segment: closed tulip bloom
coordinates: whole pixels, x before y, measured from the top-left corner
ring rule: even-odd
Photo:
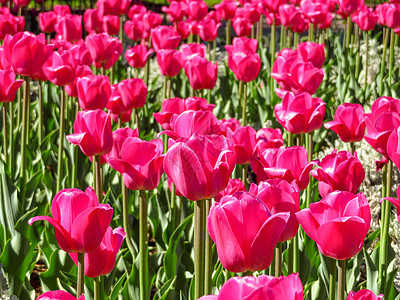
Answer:
[[[325,61],[325,45],[311,42],[304,42],[299,44],[298,43],[297,52],[298,58],[299,58],[304,62],[310,62],[316,68],[322,68],[323,65]]]
[[[382,3],[384,4],[380,4],[376,7],[376,11],[378,14],[378,23],[383,26],[386,26],[390,28],[395,29],[400,27],[400,5],[391,3]]]
[[[255,154],[258,156],[261,156],[261,154],[265,149],[272,148],[278,148],[284,145],[281,129],[277,128],[278,129],[270,128],[262,128],[257,131],[256,136]]]
[[[160,68],[161,74],[168,77],[172,77],[177,76],[180,72],[181,71],[183,62],[182,61],[182,54],[180,51],[176,50],[166,49],[162,49],[157,52],[157,61]]]
[[[232,25],[236,33],[239,37],[246,37],[250,36],[253,25],[247,19],[240,17],[236,17],[232,19]]]
[[[0,70],[0,102],[12,102],[15,98],[18,90],[21,86],[24,81],[25,80],[15,80],[16,76],[12,71],[8,70]]]
[[[256,9],[258,8],[250,3],[245,3],[243,7],[239,7],[236,11],[235,17],[241,17],[246,18],[249,22],[253,24],[257,23],[260,19],[260,17],[261,13]]]
[[[78,145],[84,154],[88,156],[104,155],[110,152],[113,145],[113,141],[111,123],[110,115],[99,109],[94,110],[84,111],[78,112],[74,125],[74,134],[67,135],[67,140],[73,144]]]
[[[161,112],[154,113],[153,115],[156,121],[160,124],[162,128],[166,130],[172,129],[170,124],[173,116],[179,115],[185,111],[191,110],[196,111],[200,110],[212,112],[215,105],[211,104],[208,104],[206,99],[195,97],[188,97],[190,98],[183,99],[179,98],[165,99],[162,104]]]
[[[128,18],[130,19],[134,19],[135,17],[143,15],[147,10],[145,6],[141,4],[133,4],[129,9],[128,14]]]
[[[306,30],[308,29],[309,25],[308,21],[304,15],[300,7],[288,4],[286,4],[279,7],[279,11],[282,24],[283,25],[284,25],[286,29],[289,29],[297,33],[302,33]]]
[[[77,43],[71,46],[69,49],[74,59],[75,63],[75,67],[83,65],[91,66],[93,62],[91,55],[85,43],[83,43],[83,39],[81,44]]]
[[[184,18],[188,16],[187,6],[186,2],[182,1],[171,1],[169,5],[170,6],[164,6],[162,7],[162,11],[166,13],[169,16],[170,22],[177,23],[183,21]]]
[[[192,59],[193,57],[198,55],[199,56],[203,58],[206,58],[206,46],[203,44],[193,43],[189,43],[191,44],[182,44],[181,46],[182,58],[184,61],[188,61]]]
[[[64,189],[59,192],[52,201],[51,210],[53,217],[45,216],[38,216],[31,218],[28,222],[31,226],[34,221],[44,220],[49,222],[55,229],[57,241],[61,249],[67,252],[77,252],[82,253],[91,252],[98,248],[109,225],[112,219],[113,211],[112,207],[107,204],[99,204],[95,191],[92,187],[88,187],[85,192],[78,189]]]
[[[393,130],[389,137],[387,141],[387,154],[389,157],[398,168],[400,167],[400,150],[399,143],[400,127],[398,127],[394,130]]]
[[[55,5],[53,9],[54,12],[60,17],[66,16],[67,15],[71,15],[71,11],[69,6],[67,5]]]
[[[387,200],[389,201],[395,206],[397,215],[397,219],[400,224],[400,200],[399,202],[400,196],[400,186],[398,186],[396,194],[397,194],[397,199],[392,197],[387,197],[383,199],[380,201],[381,203],[385,200]]]
[[[182,40],[183,39],[188,39],[189,35],[192,33],[193,35],[193,36],[197,36],[197,23],[198,22],[187,19],[178,23],[177,24],[176,29]],[[196,33],[194,34],[193,33],[194,31]],[[196,30],[195,28],[196,26]]]
[[[237,164],[246,164],[250,163],[250,158],[253,156],[256,142],[256,131],[252,127],[244,126],[239,128],[231,134],[230,139],[235,150],[237,158]]]
[[[274,22],[276,26],[280,26],[281,24],[280,15],[277,11],[276,13],[267,10],[263,12],[266,17],[266,20],[267,24],[271,26],[272,26]]]
[[[359,253],[362,248],[364,240],[370,227],[371,219],[370,207],[366,198],[362,193],[356,195],[352,193],[343,191],[337,191],[327,195],[320,201],[315,203],[311,203],[309,208],[304,209],[297,213],[296,216],[299,222],[308,236],[316,242],[319,250],[323,255],[340,260],[347,260]]]
[[[137,138],[139,137],[138,133],[138,129],[132,129],[128,127],[124,127],[126,128],[119,128],[114,131],[113,130],[112,136],[113,134],[113,145],[112,149],[108,154],[104,155],[104,158],[107,162],[112,159],[122,159],[122,155],[121,151],[123,144],[127,138],[131,137],[135,137]]]
[[[313,98],[309,93],[301,93],[294,95],[291,93],[287,93],[284,97],[281,103],[277,104],[274,109],[277,120],[285,129],[294,134],[309,133],[321,127],[325,113],[325,104],[321,98]]]
[[[259,55],[256,53],[248,51],[249,52],[234,52],[228,56],[228,64],[229,68],[233,71],[237,79],[241,81],[246,82],[254,81],[257,77],[261,68],[261,61]]]
[[[86,277],[94,278],[105,275],[109,274],[114,269],[116,261],[116,257],[124,239],[126,235],[123,228],[119,227],[113,230],[111,227],[108,227],[100,244],[97,249],[89,253],[85,253],[84,266],[84,273]],[[78,265],[78,253],[69,253],[76,265]]]
[[[181,39],[181,37],[175,29],[171,26],[159,25],[161,26],[159,26],[152,30],[152,39],[153,47],[156,52],[159,50],[164,49],[177,49]]]
[[[49,81],[56,85],[60,86],[71,85],[74,81],[75,73],[74,60],[72,56],[71,52],[67,51],[61,54],[57,52],[53,52],[53,53],[44,64],[42,68],[45,75]]]
[[[20,32],[13,36],[7,35],[4,41],[4,53],[12,69],[17,75],[28,76],[34,79],[41,78],[42,74],[42,66],[51,54],[53,46],[46,44],[44,33],[37,36],[29,32]]]
[[[318,189],[321,196],[323,197],[334,191],[346,191],[356,193],[361,184],[364,180],[365,176],[365,172],[363,167],[357,156],[356,152],[352,153],[347,151],[342,151],[338,152],[336,148],[332,153],[324,157],[320,163],[319,168],[311,171],[310,174],[319,181]]]
[[[235,52],[251,52],[256,53],[257,51],[258,45],[258,41],[255,39],[244,37],[234,37],[231,45],[224,46],[229,55],[233,54]]]
[[[75,74],[73,83],[69,85],[65,86],[65,90],[68,96],[73,97],[78,97],[78,94],[77,83],[79,79],[79,78],[84,77],[91,75],[93,75],[90,67],[86,65],[78,65],[75,69]]]
[[[126,79],[121,81],[118,85],[118,90],[126,107],[133,109],[141,108],[145,105],[147,96],[147,87],[143,80],[136,78]]]
[[[131,0],[98,0],[97,2],[97,6],[101,12],[102,15],[123,15],[127,14],[129,7],[131,3]]]
[[[217,63],[213,64],[212,62],[200,57],[201,56],[196,56],[185,64],[185,75],[189,78],[189,82],[192,88],[196,90],[201,89],[213,89],[217,81],[218,69]]]
[[[362,289],[357,292],[351,291],[348,295],[346,299],[347,300],[382,300],[384,296],[383,294],[378,295],[378,296],[373,292],[370,290],[366,289]]]
[[[133,68],[144,68],[146,65],[148,58],[154,51],[153,49],[147,49],[147,47],[143,45],[138,45],[128,49],[125,53],[125,58],[128,62]]]
[[[366,31],[372,31],[375,27],[377,23],[378,19],[378,15],[373,9],[366,6],[361,7],[356,13],[352,15],[352,21],[357,24],[360,28],[361,30]]]
[[[268,8],[271,12],[276,13],[279,11],[279,7],[287,2],[287,0],[265,0],[263,4]]]
[[[6,14],[0,14],[0,40],[4,40],[4,39],[7,34],[11,35],[15,35],[18,32],[23,31],[25,26],[25,22],[23,17],[16,17],[9,13],[4,13]],[[23,25],[19,23],[23,21]]]
[[[139,41],[143,39],[144,37],[144,25],[142,21],[143,20],[139,20],[136,19],[132,20],[127,20],[124,25],[124,30],[129,39],[133,40],[134,41]]]
[[[240,121],[235,118],[231,118],[226,120],[226,119],[219,120],[219,122],[223,136],[227,136],[229,132],[233,132],[237,130],[237,129],[241,127],[241,125]]]
[[[161,25],[162,21],[162,17],[160,14],[150,11],[149,11],[144,14],[143,14],[142,18],[144,26],[144,30],[148,33],[150,33],[151,29],[155,28],[160,25]]]
[[[324,0],[302,0],[300,4],[300,6],[305,16],[309,19],[311,23],[316,24],[321,24],[325,22],[325,20],[330,18],[329,7],[330,9],[328,1]]]
[[[244,183],[239,179],[229,179],[228,183],[224,190],[221,191],[215,198],[215,199],[218,203],[221,199],[223,197],[227,195],[232,195],[237,192],[242,191],[246,191]]]
[[[86,37],[86,44],[94,62],[96,63],[96,68],[105,67],[103,68],[108,69],[112,67],[122,54],[122,45],[121,41],[117,38],[112,38],[106,33],[102,33],[100,34],[91,34]]]
[[[337,5],[338,3],[339,8],[340,9],[336,12],[344,18],[346,18],[353,14],[357,12],[357,10],[363,6],[364,6],[364,0],[336,0]]]
[[[111,86],[111,95],[106,108],[114,115],[119,115],[130,110],[130,108],[126,106],[125,105],[120,94],[118,90],[118,84],[115,84]]]
[[[334,116],[334,120],[324,124],[325,128],[333,130],[334,132],[338,134],[340,139],[345,142],[353,142],[360,141],[363,139],[365,132],[365,122],[364,111],[362,105],[354,103],[345,103],[338,106]]]
[[[115,15],[107,15],[103,17],[103,19],[102,30],[110,35],[118,35],[120,30],[120,23],[119,16]]]
[[[186,143],[180,142],[175,143],[168,151],[165,156],[164,167],[166,174],[175,185],[177,190],[185,197],[190,200],[198,200],[214,198],[219,192],[225,188],[236,163],[236,158],[235,153],[231,151],[225,137],[215,135],[211,136],[193,135]]]
[[[84,23],[86,31],[90,34],[95,33],[99,33],[103,32],[103,17],[98,9],[86,9],[83,16]]]
[[[281,242],[290,240],[297,234],[299,225],[295,215],[300,209],[300,192],[296,182],[289,183],[281,179],[273,179],[260,182],[258,186],[255,184],[251,184],[249,191],[261,200],[268,208],[273,215],[279,213],[284,213],[288,212],[290,215],[285,226],[283,231],[280,236],[278,241]]]
[[[229,0],[224,0],[220,3],[214,6],[214,7],[219,15],[220,15],[222,19],[226,20],[230,20],[233,18],[234,18],[237,8],[239,4],[237,1]]]
[[[215,41],[218,35],[218,29],[221,25],[221,23],[217,22],[213,19],[207,19],[200,21],[198,24],[198,28],[199,34],[202,40],[205,41]]]
[[[304,298],[303,293],[303,287],[299,276],[296,272],[285,277],[283,276],[277,278],[273,276],[263,275],[256,277],[251,276],[230,278],[222,287],[218,296],[212,295],[202,297],[198,300],[224,300],[228,299],[233,300],[262,300],[260,299],[277,300],[285,299],[288,300],[301,300]]]
[[[82,39],[82,16],[76,15],[64,15],[66,16],[62,17],[56,25],[55,28],[56,33],[61,36],[67,41],[72,42],[76,42]]]
[[[77,80],[77,84],[78,98],[80,107],[84,110],[103,109],[106,107],[108,102],[111,95],[111,87],[110,82],[108,76],[96,75],[90,75],[88,76],[82,77]]]
[[[132,190],[153,190],[158,186],[163,170],[163,162],[164,158],[163,151],[163,144],[161,140],[157,139],[148,142],[135,137],[128,137],[123,142],[120,152],[118,156],[108,157],[107,160],[111,167],[121,173],[126,187]]]
[[[268,208],[259,198],[248,192],[237,192],[230,196],[224,196],[219,202],[215,202],[211,207],[207,221],[207,226],[211,239],[215,242],[217,249],[218,257],[222,264],[228,271],[236,273],[250,271],[262,271],[269,267],[273,259],[274,248],[282,233],[289,218],[289,213],[282,213],[272,214]]]
[[[308,157],[306,149],[301,146],[294,146],[292,147],[285,147],[265,149],[261,154],[260,159],[251,159],[251,166],[257,177],[257,182],[260,182],[264,180],[277,178],[285,180],[288,182],[295,180],[301,191],[304,190],[307,186],[309,182],[309,174],[314,164],[318,164],[314,161],[308,162]]]
[[[41,300],[76,300],[76,297],[67,292],[60,290],[56,290],[58,291],[49,291],[44,293],[36,299]],[[85,296],[83,294],[77,299],[80,300],[85,300]]]
[[[208,7],[205,1],[201,0],[190,0],[188,1],[187,2],[188,8],[188,12],[190,19],[194,20],[198,22],[202,20],[207,15],[208,11]]]

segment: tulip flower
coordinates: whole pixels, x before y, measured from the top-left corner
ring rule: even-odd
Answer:
[[[189,82],[192,88],[196,90],[199,89],[213,89],[217,81],[218,69],[217,63],[213,64],[212,62],[205,59],[199,56],[195,56],[189,61],[185,65],[185,75],[189,78]]]
[[[208,104],[206,99],[195,97],[188,97],[190,98],[183,99],[179,98],[165,99],[162,104],[161,112],[155,113],[153,115],[155,120],[160,124],[163,129],[167,130],[171,130],[171,125],[172,117],[179,115],[185,111],[191,110],[196,111],[200,110],[213,112],[215,105],[211,104]]]
[[[187,6],[186,2],[176,1],[171,1],[168,7],[163,5],[162,10],[162,11],[166,13],[169,16],[170,22],[175,23],[181,22],[188,15]]]
[[[237,192],[231,196],[224,196],[219,202],[215,202],[211,207],[207,221],[207,225],[211,239],[215,242],[219,259],[221,263],[228,271],[236,273],[250,271],[259,271],[264,270],[269,267],[272,262],[274,248],[278,241],[284,229],[289,218],[289,213],[282,213],[272,214],[268,208],[259,198],[248,192]]]
[[[241,127],[240,121],[234,118],[232,118],[227,120],[225,119],[219,120],[219,122],[223,135],[227,136],[229,132],[234,132],[239,128]]]
[[[89,51],[85,43],[80,43],[82,44],[77,43],[77,44],[72,45],[69,49],[74,59],[75,65],[75,67],[84,65],[91,66],[93,62],[93,60]]]
[[[46,45],[44,33],[37,36],[29,32],[20,32],[13,36],[7,35],[4,41],[4,53],[12,69],[17,75],[28,76],[34,79],[41,78],[42,76],[42,66],[51,54],[53,45]]]
[[[305,16],[309,19],[311,23],[319,25],[319,24],[323,24],[325,21],[331,19],[331,15],[329,11],[329,5],[328,1],[324,0],[302,0],[300,4],[300,6]]]
[[[84,263],[85,261],[84,270],[85,276],[93,278],[109,274],[114,269],[116,261],[116,256],[119,250],[126,235],[123,228],[119,227],[113,230],[111,227],[108,227],[100,244],[98,248],[92,252],[85,254]],[[69,253],[69,254],[77,266],[78,264],[78,253]]]
[[[395,29],[400,27],[400,6],[395,4],[384,3],[382,4],[381,4],[376,7],[376,11],[378,14],[378,23],[384,26],[386,26],[390,28]]]
[[[227,186],[226,185],[225,189],[218,193],[215,199],[218,203],[221,199],[221,198],[227,195],[232,195],[237,192],[242,191],[246,191],[244,183],[239,179],[229,179]]]
[[[197,200],[210,199],[216,196],[219,192],[225,188],[236,163],[236,157],[234,152],[230,150],[225,137],[215,135],[211,136],[193,135],[186,143],[180,142],[175,143],[168,151],[165,156],[164,167],[166,174],[175,185],[177,190],[185,197],[190,200]]]
[[[360,28],[361,30],[366,31],[372,31],[375,27],[378,20],[378,15],[373,9],[366,6],[362,6],[364,7],[359,8],[357,12],[350,17],[352,17],[352,21],[357,24]]]
[[[118,85],[118,90],[121,96],[125,106],[131,109],[135,109],[140,108],[144,106],[146,102],[147,92],[147,87],[143,80],[136,78],[126,79],[121,81]]]
[[[103,66],[106,70],[112,67],[122,54],[122,45],[121,41],[117,38],[112,38],[106,33],[99,34],[91,34],[86,37],[86,44],[94,62],[96,63],[96,68],[100,68]]]
[[[111,95],[106,108],[114,115],[112,116],[117,115],[117,116],[130,110],[130,108],[126,106],[124,102],[123,103],[122,98],[118,90],[118,84],[115,84],[111,86]],[[117,121],[118,123],[118,118]]]
[[[4,40],[4,39],[7,34],[11,35],[15,35],[16,33],[24,30],[25,26],[25,21],[23,17],[16,17],[9,13],[4,13],[6,14],[0,14],[0,40]]]
[[[90,34],[100,33],[103,32],[103,17],[98,9],[86,9],[83,15],[83,18],[85,26],[86,31]]]
[[[94,110],[84,111],[78,112],[74,125],[74,134],[67,135],[67,140],[73,144],[78,145],[84,154],[88,156],[104,155],[110,152],[113,145],[113,141],[111,123],[110,115],[99,109]]]
[[[163,170],[163,163],[164,159],[163,150],[163,144],[161,140],[157,139],[150,141],[144,141],[136,137],[127,137],[125,140],[121,139],[117,147],[120,147],[120,151],[114,155],[107,156],[107,161],[111,167],[122,174],[124,182],[127,188],[133,190],[153,190],[158,186]]]
[[[177,49],[178,46],[180,42],[181,38],[177,31],[172,27],[170,26],[161,25],[151,30],[153,47],[156,52],[159,50],[164,49]]]
[[[108,76],[96,75],[87,75],[89,76],[82,77],[77,80],[77,86],[78,98],[80,107],[84,110],[103,109],[106,107],[108,102],[111,95],[111,87],[110,82]]]
[[[255,53],[257,52],[258,42],[256,39],[254,39],[243,37],[234,37],[233,40],[232,45],[226,45],[225,48],[229,55],[233,54],[235,52],[251,52]]]
[[[71,15],[71,11],[69,6],[67,5],[55,5],[53,8],[53,10],[60,18],[65,16],[67,15]]]
[[[241,17],[236,17],[232,19],[232,25],[236,33],[239,37],[250,36],[253,25],[246,19]]]
[[[161,74],[168,77],[172,77],[177,76],[180,72],[182,68],[183,63],[182,60],[182,54],[180,51],[176,50],[166,49],[162,49],[157,52],[157,61],[160,68]]]
[[[69,293],[61,290],[56,290],[58,291],[49,291],[44,293],[37,298],[37,300],[76,300],[76,297],[75,297]],[[85,300],[85,296],[83,294],[77,299],[80,300]]]
[[[391,202],[395,207],[396,209],[397,219],[400,224],[400,200],[399,202],[400,196],[400,186],[398,186],[396,194],[397,194],[397,199],[392,197],[387,197],[383,199],[380,201],[381,203],[385,200],[387,200]]]
[[[129,8],[128,15],[129,19],[134,19],[135,17],[142,16],[147,10],[145,6],[141,4],[134,4]]]
[[[56,85],[61,86],[69,85],[73,83],[75,75],[74,60],[71,53],[68,51],[61,54],[57,52],[53,52],[52,54],[44,64],[42,68],[43,72],[50,82]]]
[[[56,25],[55,28],[56,33],[61,36],[67,41],[72,42],[76,42],[82,39],[82,16],[76,15],[66,15],[60,19]]]
[[[352,193],[344,191],[337,191],[327,195],[320,201],[316,203],[311,203],[309,208],[304,209],[296,213],[296,217],[308,236],[316,242],[319,250],[323,255],[340,260],[344,260],[349,259],[360,252],[362,248],[364,240],[369,230],[371,221],[371,214],[369,205],[365,196],[361,193],[356,195]]]
[[[309,93],[301,93],[294,95],[291,93],[287,93],[284,97],[281,103],[277,104],[274,109],[277,120],[285,129],[293,134],[309,133],[321,127],[325,112],[325,104],[321,98],[313,98]]]
[[[267,10],[267,11],[264,12],[264,14],[266,17],[266,21],[268,25],[273,26],[271,25],[275,24],[275,26],[280,26],[281,24],[280,16],[279,13],[275,13]]]
[[[370,290],[366,289],[362,289],[357,292],[351,291],[348,295],[346,299],[347,300],[382,300],[384,296],[383,294],[378,295],[378,296],[373,292]]]
[[[15,80],[16,76],[12,71],[8,70],[0,70],[0,102],[12,102],[15,98],[18,90],[21,86],[24,81],[25,80]]]
[[[123,15],[127,14],[131,1],[129,0],[98,0],[97,2],[97,6],[99,9],[101,13],[101,15]]]
[[[246,82],[254,81],[257,77],[261,68],[261,62],[260,58],[258,54],[250,51],[246,52],[234,52],[229,54],[228,61],[228,65],[235,75],[237,79],[241,81]]]
[[[203,44],[193,43],[189,43],[191,44],[182,44],[181,47],[182,56],[182,60],[187,61],[191,60],[193,57],[197,55],[203,58],[206,58],[206,46]]]
[[[263,275],[256,277],[249,276],[243,277],[234,277],[225,282],[220,291],[218,296],[211,295],[202,297],[198,300],[223,300],[227,299],[234,300],[240,300],[244,299],[249,300],[256,300],[260,299],[277,300],[283,299],[290,300],[301,300],[304,298],[303,293],[303,287],[300,279],[298,273],[288,274],[287,278],[283,276],[277,278],[273,276]]]
[[[85,192],[78,189],[65,189],[59,192],[52,201],[51,210],[53,218],[48,216],[35,216],[28,221],[29,225],[36,221],[43,220],[48,221],[55,229],[57,241],[61,249],[67,252],[77,252],[81,253],[92,252],[98,248],[109,225],[112,219],[113,211],[112,207],[107,204],[99,204],[95,191],[92,187],[88,187]]]
[[[287,2],[286,0],[265,0],[264,4],[268,10],[274,13],[277,13],[279,11],[279,7]]]
[[[113,134],[113,145],[112,149],[108,154],[104,155],[104,158],[107,162],[112,159],[121,159],[121,151],[123,144],[128,137],[134,137],[138,138],[139,137],[138,133],[138,129],[132,129],[128,127],[124,127],[126,128],[119,128],[114,131],[113,130],[112,136]]]
[[[134,41],[139,41],[143,39],[144,37],[144,25],[142,21],[143,20],[139,20],[133,19],[135,20],[127,20],[124,25],[124,30],[129,39],[133,40]]]
[[[143,45],[138,45],[128,49],[125,53],[125,58],[128,62],[133,68],[144,68],[147,62],[148,58],[154,51],[153,49],[147,49],[147,47]]]
[[[333,130],[334,132],[338,134],[340,139],[345,142],[353,142],[360,141],[363,139],[365,132],[365,124],[364,111],[362,105],[353,103],[345,103],[338,106],[334,116],[334,120],[324,124],[325,128]]]
[[[69,85],[65,86],[65,90],[68,96],[73,97],[78,97],[78,94],[77,83],[79,79],[79,78],[89,76],[89,75],[93,75],[91,69],[86,65],[78,65],[75,69],[75,74],[73,83]]]
[[[152,29],[157,27],[157,26],[161,25],[162,21],[162,17],[160,14],[150,11],[148,11],[142,15],[142,19],[144,27],[145,32],[146,30],[147,35],[150,34],[150,33]]]
[[[118,35],[120,30],[120,21],[119,16],[113,15],[107,15],[103,17],[103,19],[102,30],[110,35]]]
[[[308,21],[304,15],[300,7],[288,4],[287,4],[279,6],[279,11],[282,24],[286,27],[285,28],[297,33],[302,33],[306,30],[308,29],[309,25]]]
[[[278,148],[282,146],[284,144],[281,130],[279,128],[275,129],[271,128],[262,128],[257,131],[256,136],[256,143],[254,151],[257,156],[261,156],[261,154],[265,149],[272,148]]]
[[[231,133],[230,139],[233,146],[235,150],[237,158],[237,164],[246,164],[250,163],[250,159],[253,155],[256,142],[256,131],[252,127],[244,126],[239,128],[235,131]]]
[[[301,190],[304,190],[307,186],[309,182],[309,174],[312,168],[317,163],[313,161],[309,162],[306,149],[301,146],[295,146],[293,147],[285,147],[265,149],[261,154],[260,159],[251,159],[251,166],[257,177],[257,182],[260,182],[264,180],[277,178],[286,180],[288,182],[295,180]]]
[[[221,25],[221,23],[217,22],[213,19],[207,19],[200,21],[198,24],[198,31],[200,36],[203,41],[215,41],[218,36],[218,29]]]
[[[219,15],[220,15],[222,19],[226,20],[230,20],[235,17],[235,13],[239,4],[237,1],[229,0],[223,0],[218,4],[214,6],[214,7]]]
[[[208,12],[208,7],[205,1],[201,0],[188,0],[187,3],[188,9],[187,7],[188,14],[190,18],[191,19],[196,21],[199,22],[204,19]]]
[[[198,35],[197,30],[197,23],[198,22],[187,19],[186,20],[179,22],[176,29],[182,40],[183,39],[188,39],[189,35],[192,34],[193,36],[197,36]]]
[[[399,141],[400,127],[398,127],[392,131],[387,141],[387,154],[388,156],[399,169],[400,165],[400,152]]]
[[[316,68],[322,68],[323,65],[325,61],[325,45],[311,42],[307,41],[309,42],[305,42],[298,44],[297,50],[297,54],[298,58],[302,60],[304,62],[310,62]]]
[[[345,19],[351,15],[357,12],[358,9],[364,6],[364,0],[336,0],[337,5],[338,3],[339,8],[340,9],[336,12],[340,15]]]
[[[347,151],[342,151],[338,152],[336,148],[332,153],[324,157],[320,163],[319,168],[311,171],[310,174],[319,181],[318,189],[321,196],[321,198],[334,191],[346,191],[356,193],[361,184],[364,180],[365,176],[365,172],[363,167],[357,156],[356,152],[352,153]]]

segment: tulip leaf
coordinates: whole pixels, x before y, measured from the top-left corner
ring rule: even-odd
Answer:
[[[115,285],[113,287],[111,293],[109,297],[110,300],[115,300],[117,299],[120,292],[125,279],[126,279],[127,273],[126,271],[119,279]]]
[[[15,234],[14,226],[17,219],[18,211],[18,206],[17,191],[15,187],[10,180],[6,174],[5,169],[4,163],[0,160],[0,189],[1,193],[0,212],[0,223],[2,226],[4,233],[4,237],[9,237]]]
[[[171,290],[175,287],[174,286],[176,279],[176,275],[175,277],[171,278],[159,289],[155,295],[154,294],[153,300],[165,300]]]
[[[367,288],[375,293],[379,294],[378,279],[378,271],[376,266],[368,253],[364,247],[363,249],[363,253],[366,266],[367,282]],[[378,246],[372,253],[376,255],[374,256],[379,256],[376,254],[380,251]]]

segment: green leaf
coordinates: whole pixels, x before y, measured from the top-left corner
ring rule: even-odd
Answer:
[[[176,276],[172,278],[171,278],[159,289],[155,295],[154,294],[153,300],[165,300],[169,293],[173,288],[176,280]]]
[[[117,299],[120,292],[125,279],[127,277],[127,273],[126,271],[123,275],[117,282],[113,287],[111,293],[109,297],[110,300],[115,300]]]

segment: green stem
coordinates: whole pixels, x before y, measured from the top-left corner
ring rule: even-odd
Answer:
[[[364,36],[366,48],[366,57],[365,66],[364,71],[365,69],[364,78],[364,88],[366,92],[367,86],[368,75],[369,61],[369,32],[364,32]],[[365,100],[366,102],[366,99]]]
[[[96,277],[95,279],[94,277],[94,300],[100,300],[101,298],[100,280],[100,277]]]
[[[134,243],[133,245],[131,234],[129,223],[129,219],[128,200],[128,194],[129,192],[123,181],[122,174],[120,178],[121,180],[122,197],[123,211],[123,225],[126,236],[125,240],[127,244],[129,251],[131,252],[132,258],[134,258],[136,253]]]
[[[337,300],[344,300],[345,298],[345,289],[346,269],[346,260],[338,260],[338,275],[337,294]]]
[[[380,84],[379,95],[381,95],[383,94],[384,86],[384,82],[383,84],[384,79],[384,75],[385,69],[386,59],[387,47],[389,36],[389,30],[388,28],[384,28],[384,29],[383,50],[381,58],[382,58],[381,62],[380,79]]]
[[[293,247],[294,251],[293,256],[293,273],[298,273],[300,269],[299,270],[300,263],[299,265],[300,260],[299,253],[299,232],[293,239]]]
[[[228,20],[226,24],[227,29],[226,30],[226,45],[230,45],[231,37],[231,29],[232,25],[231,24],[231,20]]]
[[[355,27],[357,28],[356,34],[357,40],[357,51],[356,55],[357,55],[356,61],[356,65],[355,76],[358,82],[360,71],[361,55],[360,48],[361,42],[360,33],[361,29],[360,31],[359,27]]]
[[[14,178],[14,138],[13,140],[14,134],[14,109],[13,102],[9,102],[9,116],[10,124],[9,128],[10,148],[9,165],[10,175],[13,180]]]
[[[72,146],[73,156],[71,180],[72,184],[72,187],[77,187],[79,186],[77,177],[78,161],[78,148],[73,145]],[[79,111],[79,105],[77,101],[76,100],[74,101],[75,107],[75,114],[73,118],[71,119],[76,119],[76,117]]]
[[[309,163],[312,159],[313,153],[312,137],[312,133],[306,133],[305,138],[305,142],[306,150],[308,154],[308,159]],[[310,174],[310,179],[306,189],[306,207],[308,208],[310,205],[311,201],[312,183],[312,178],[313,178]]]
[[[101,156],[97,155],[93,158],[96,161],[95,166],[95,175],[96,181],[95,179],[96,184],[95,189],[98,199],[99,203],[102,203],[103,193],[102,182],[101,169],[102,167],[100,161],[100,157]]]
[[[194,274],[195,278],[194,285],[194,299],[197,299],[204,295],[204,223],[204,212],[205,200],[194,201],[194,255],[195,259],[194,266]]]
[[[212,290],[212,274],[213,270],[212,257],[212,247],[213,243],[211,238],[208,232],[209,231],[205,229],[205,278],[204,283],[205,281],[204,290],[204,294],[207,295],[211,294]],[[204,218],[205,220],[204,224],[206,224],[207,219],[212,202],[212,199],[203,200],[205,201],[205,211]]]
[[[211,42],[207,42],[207,50],[208,60],[211,61],[212,61],[211,48]]]
[[[25,205],[26,185],[27,178],[26,161],[27,136],[28,126],[29,126],[28,121],[29,106],[30,98],[29,100],[30,92],[30,78],[26,75],[24,85],[24,94],[22,111],[22,127],[21,158],[20,181],[20,190],[21,194],[20,199],[22,203],[22,209],[24,210]]]
[[[139,261],[140,259],[139,268],[139,277],[140,295],[140,299],[147,300],[149,299],[148,290],[148,255],[147,232],[147,192],[142,190],[140,192],[139,217]]]
[[[64,88],[61,88],[60,93],[61,94],[60,101],[60,109],[59,130],[59,142],[58,146],[57,177],[57,191],[58,193],[61,189],[62,182],[63,176],[62,167],[64,163],[63,155],[65,128],[65,93]]]
[[[242,126],[245,126],[246,122],[247,112],[246,114],[247,104],[247,83],[245,82],[243,82],[243,97],[242,114]]]
[[[275,59],[275,55],[276,31],[276,27],[275,16],[271,27],[271,35],[270,46],[271,52],[270,50],[271,60],[271,71],[272,73],[272,69]],[[274,96],[274,92],[275,83],[274,85],[274,80],[271,76],[270,81],[270,100],[271,102]]]
[[[351,152],[353,155],[356,150],[355,142],[351,142],[350,144],[351,150]]]
[[[281,29],[280,44],[280,50],[284,49],[286,46],[286,30],[284,26],[282,25],[281,24]]]
[[[17,120],[16,125],[17,123],[17,128],[20,128],[21,122],[21,113],[23,116],[23,104],[22,93],[21,89],[18,89],[17,96]],[[23,77],[17,76],[17,79],[21,79]],[[25,87],[24,88],[25,90]]]
[[[328,258],[330,261],[330,265],[329,284],[329,300],[333,300],[335,299],[335,295],[336,277],[336,260],[332,258]]]
[[[247,177],[248,175],[247,164],[243,164],[242,167],[242,181],[245,186],[245,187],[247,191]]]
[[[171,97],[171,90],[172,78],[170,77],[168,77],[167,82],[167,99],[170,99]]]
[[[389,87],[391,87],[393,81],[393,77],[394,59],[394,54],[395,38],[395,34],[394,29],[391,29],[390,43],[389,60]]]
[[[41,145],[43,140],[43,102],[42,83],[43,85],[42,81],[39,81],[38,88],[38,129],[39,145]]]
[[[281,276],[282,272],[282,244],[283,243],[279,242],[276,244],[275,251],[275,277],[277,277]]]
[[[314,38],[314,24],[312,23],[310,23],[308,33],[308,40],[311,42],[313,42]]]
[[[78,264],[77,283],[77,300],[84,292],[84,262],[85,254],[83,253],[78,253]]]
[[[3,121],[3,147],[5,163],[8,164],[8,159],[9,155],[8,150],[8,138],[7,133],[8,135],[7,120],[7,102],[4,102],[3,105],[3,113],[2,117]]]
[[[249,270],[245,272],[244,271],[243,276],[253,276],[253,272]]]
[[[347,18],[346,35],[346,49],[349,49],[351,37],[352,21],[350,17]]]
[[[134,108],[135,122],[136,127],[138,130],[138,136],[140,136],[140,129],[139,114],[139,110],[137,107],[135,110]]]
[[[287,147],[292,147],[293,145],[294,137],[292,133],[288,131],[287,132]]]
[[[292,240],[288,241],[288,274],[294,273],[293,272],[293,267],[294,249],[294,239],[290,239]]]
[[[216,59],[216,52],[217,44],[215,39],[213,42],[213,48],[214,50],[212,54],[212,62],[215,63]]]
[[[164,78],[164,99],[168,99],[167,93],[168,85],[168,78],[166,75]]]
[[[299,38],[299,33],[295,33],[294,35],[294,39],[293,48],[296,49],[298,44]]]

